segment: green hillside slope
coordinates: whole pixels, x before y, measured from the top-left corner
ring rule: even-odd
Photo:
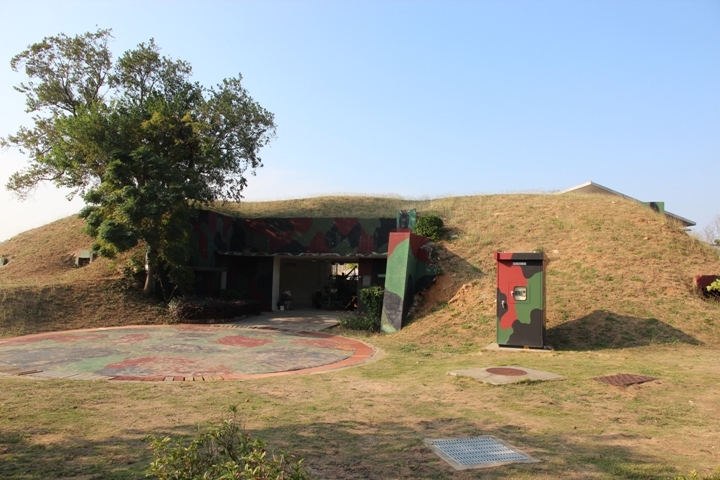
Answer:
[[[547,283],[548,342],[559,348],[573,349],[626,347],[654,343],[720,343],[720,304],[703,300],[691,289],[694,274],[720,273],[720,261],[716,252],[686,234],[679,226],[638,203],[610,196],[581,196],[537,194],[454,197],[418,201],[395,198],[355,197],[322,197],[298,200],[215,205],[218,211],[239,216],[323,216],[364,217],[393,215],[399,209],[417,208],[420,213],[436,213],[444,219],[449,237],[438,245],[439,261],[444,273],[426,294],[409,325],[393,338],[411,348],[458,352],[492,342],[495,334],[495,278],[494,251],[545,251],[549,259]],[[84,268],[75,267],[72,260],[75,250],[88,247],[91,241],[81,233],[81,221],[71,216],[0,243],[0,254],[11,261],[0,269],[0,336],[58,329],[133,323],[161,323],[167,320],[164,311],[121,285],[118,271],[126,259],[99,260]]]

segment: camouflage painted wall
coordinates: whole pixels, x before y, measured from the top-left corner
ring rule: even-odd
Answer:
[[[196,248],[191,260],[191,265],[197,267],[216,267],[215,256],[216,252],[232,252],[250,254],[301,254],[305,253],[328,254],[361,255],[387,252],[390,232],[396,229],[397,218],[362,219],[354,218],[236,218],[209,211],[200,211],[193,229]]]
[[[262,311],[272,311],[273,259],[272,257],[251,257],[223,255],[219,257],[221,266],[227,267],[227,290],[237,297],[258,300]]]
[[[545,337],[545,270],[546,258],[544,253],[520,253],[496,252],[494,256],[497,263],[497,342],[500,346],[535,347],[540,348],[544,347]]]
[[[430,259],[431,243],[427,238],[407,232],[394,232],[390,234],[385,282],[385,291],[383,301],[381,321],[381,330],[386,333],[393,333],[401,329],[403,322],[406,318],[416,293],[429,286],[436,279],[436,270]]]
[[[398,211],[396,215],[396,219],[397,231],[411,231],[415,226],[417,219],[417,213],[415,209],[409,211],[405,210]]]

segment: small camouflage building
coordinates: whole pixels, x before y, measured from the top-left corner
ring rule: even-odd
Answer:
[[[519,253],[503,252],[495,252],[494,257],[497,263],[497,342],[499,346],[532,347],[540,348],[544,347],[546,325],[545,306],[545,266],[547,259],[544,253],[540,252]]]

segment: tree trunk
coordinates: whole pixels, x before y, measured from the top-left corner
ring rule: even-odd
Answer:
[[[155,276],[156,270],[157,252],[149,246],[147,246],[146,251],[146,262],[145,266],[146,272],[146,277],[145,284],[143,290],[143,294],[146,296],[152,296],[155,292]]]

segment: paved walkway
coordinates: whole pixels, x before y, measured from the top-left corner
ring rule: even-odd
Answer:
[[[366,360],[373,354],[373,349],[362,342],[316,331],[337,324],[335,313],[310,310],[297,312],[279,312],[247,318],[230,324],[204,325],[130,326],[46,333],[0,340],[0,374],[45,378],[162,381],[238,380],[323,371],[353,365]]]
[[[321,331],[335,326],[339,323],[338,318],[343,313],[341,312],[313,309],[296,310],[269,312],[265,312],[260,315],[246,317],[230,324],[233,325],[251,328],[257,328],[270,327],[283,330],[298,331]]]

